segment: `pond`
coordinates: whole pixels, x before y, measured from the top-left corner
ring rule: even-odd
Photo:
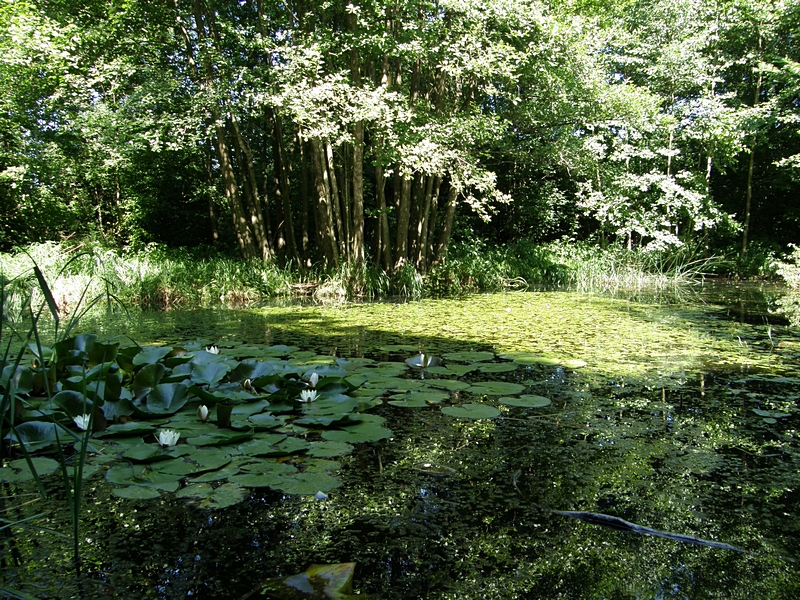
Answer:
[[[241,502],[212,510],[177,491],[141,501],[117,496],[101,465],[87,483],[80,531],[83,574],[77,579],[71,565],[71,541],[52,532],[69,532],[69,518],[54,478],[44,480],[52,494],[47,501],[35,501],[31,484],[4,483],[3,507],[13,520],[45,512],[36,524],[49,530],[4,530],[4,583],[37,598],[260,598],[260,582],[301,573],[311,564],[356,563],[352,593],[383,599],[428,598],[800,598],[799,458],[800,332],[774,311],[780,291],[732,285],[684,290],[680,294],[612,296],[558,292],[524,292],[405,303],[350,304],[338,307],[279,306],[243,311],[197,311],[137,315],[121,321],[87,320],[82,327],[105,338],[164,346],[215,344],[222,353],[281,346],[291,364],[320,364],[337,359],[361,391],[372,386],[381,391],[367,412],[382,418],[391,435],[377,441],[352,444],[352,452],[328,460],[337,485],[317,495],[250,486]],[[364,364],[396,371],[388,385],[358,374]],[[277,459],[281,464],[302,461],[302,452]]]

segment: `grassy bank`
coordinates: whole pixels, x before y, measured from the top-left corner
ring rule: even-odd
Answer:
[[[493,249],[481,242],[454,244],[445,264],[436,265],[426,273],[419,273],[411,264],[392,274],[367,267],[361,269],[346,265],[332,272],[314,269],[303,272],[282,268],[271,262],[242,260],[197,249],[170,249],[154,246],[138,253],[97,247],[51,243],[33,245],[15,253],[0,255],[0,269],[5,280],[15,280],[10,290],[36,290],[32,267],[35,261],[43,271],[61,311],[67,313],[88,299],[99,297],[116,300],[130,308],[158,310],[215,306],[240,307],[275,298],[305,296],[318,300],[363,298],[444,296],[535,287],[564,287],[581,290],[635,289],[647,287],[662,287],[701,279],[721,264],[719,260],[697,260],[687,254],[675,253],[661,254],[569,243],[536,244],[524,242]],[[5,311],[16,311],[13,298]]]

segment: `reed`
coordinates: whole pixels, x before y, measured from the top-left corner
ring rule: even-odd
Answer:
[[[43,273],[32,255],[27,256],[34,263],[29,273],[23,272],[9,279],[4,272],[0,277],[0,305],[3,317],[0,321],[0,347],[3,353],[0,363],[2,374],[0,378],[0,435],[14,442],[13,449],[23,455],[39,493],[44,499],[47,495],[27,448],[30,437],[20,431],[15,422],[15,416],[20,408],[30,411],[42,410],[26,400],[35,383],[41,386],[48,403],[52,402],[56,392],[53,379],[59,354],[56,348],[71,335],[81,318],[104,300],[109,304],[115,300],[107,291],[93,296],[88,295],[91,285],[87,285],[79,295],[70,315],[65,318]],[[56,412],[41,413],[42,423],[48,434],[53,436],[64,495],[72,525],[73,559],[77,574],[80,575],[80,522],[86,454],[92,449],[89,441],[97,407],[88,403],[87,380],[84,373],[83,382],[81,414],[89,414],[89,419],[80,435],[62,424]],[[50,317],[51,345],[43,344],[40,324],[45,316]],[[58,275],[63,275],[81,255],[75,255],[62,264],[57,260],[51,262],[49,267],[60,266]],[[13,314],[6,311],[7,303],[13,297],[16,305]],[[14,590],[2,590],[11,597],[24,597]],[[35,282],[32,286],[18,286],[18,281]],[[31,518],[19,522],[6,524],[9,528],[26,522]],[[1,461],[9,457],[0,453]],[[8,449],[3,446],[0,452],[4,452]]]
[[[390,273],[368,264],[345,263],[335,269],[314,268],[302,271],[283,268],[270,261],[240,259],[196,249],[170,249],[156,244],[138,252],[120,251],[96,246],[47,243],[34,245],[14,254],[0,254],[0,270],[5,273],[4,284],[7,296],[3,312],[11,318],[24,312],[28,297],[36,304],[45,300],[31,267],[36,263],[45,278],[60,317],[73,314],[85,298],[104,296],[118,305],[144,310],[161,310],[207,307],[242,308],[270,299],[308,295],[320,302],[383,298],[394,295],[415,299],[426,296],[459,296],[465,294],[527,288],[531,286],[583,290],[604,290],[658,288],[702,280],[706,275],[719,273],[729,264],[719,258],[706,258],[685,249],[655,252],[611,246],[604,248],[576,242],[554,242],[539,245],[527,239],[496,248],[479,239],[454,242],[446,259],[422,271],[409,262]],[[775,266],[789,281],[791,260]]]

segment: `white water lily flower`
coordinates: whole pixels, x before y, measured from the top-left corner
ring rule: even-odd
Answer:
[[[73,420],[78,428],[83,431],[87,430],[89,426],[91,415],[89,414],[85,414],[74,417]]]
[[[319,380],[319,374],[316,372],[314,372],[310,375],[309,380],[309,384],[311,388],[316,388],[316,386]]]
[[[211,354],[219,354],[219,350],[217,346],[213,345],[212,346],[206,347],[206,351]]]
[[[180,432],[173,430],[165,429],[158,432],[157,438],[160,445],[164,447],[168,447],[173,446],[177,444],[180,437]]]
[[[300,402],[312,402],[317,399],[318,393],[316,390],[303,390],[300,394]]]
[[[203,405],[202,405],[198,407],[197,414],[198,418],[203,422],[206,422],[209,416],[209,410],[207,406]]]

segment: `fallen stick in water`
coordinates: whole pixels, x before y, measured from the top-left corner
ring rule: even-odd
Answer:
[[[552,513],[576,519],[592,524],[599,525],[621,531],[646,535],[656,536],[696,545],[705,546],[740,552],[746,552],[742,549],[725,543],[706,540],[691,536],[661,531],[638,525],[617,517],[598,513],[575,511],[565,511],[551,510]]]

